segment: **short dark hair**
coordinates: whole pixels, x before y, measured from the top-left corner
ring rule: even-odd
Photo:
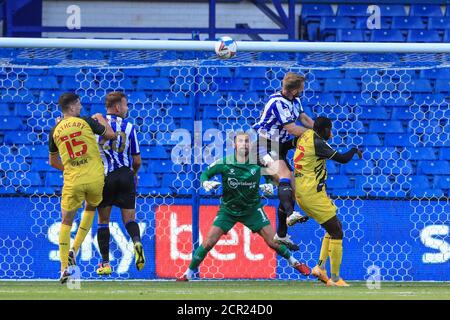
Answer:
[[[236,138],[239,136],[244,135],[249,136],[249,134],[243,131],[240,131],[236,132],[236,133],[233,139],[234,143],[236,143]]]
[[[58,102],[59,106],[60,106],[63,113],[67,111],[68,111],[70,105],[74,103],[78,100],[80,99],[79,95],[69,92],[65,92],[67,93],[64,93],[59,97]]]
[[[320,137],[326,140],[330,138],[329,137],[332,127],[332,123],[330,119],[326,117],[320,116],[315,119],[313,129]]]
[[[115,105],[115,104],[120,103],[123,98],[126,98],[126,95],[122,92],[118,91],[114,91],[107,94],[105,102],[106,108],[109,109]]]

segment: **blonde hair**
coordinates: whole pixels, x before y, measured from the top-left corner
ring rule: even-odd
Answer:
[[[115,105],[120,103],[123,98],[126,98],[126,96],[123,92],[115,91],[107,94],[105,102],[106,108],[109,109],[113,107]]]
[[[305,81],[305,77],[293,72],[288,72],[284,77],[282,83],[283,89],[288,90],[293,90],[298,88],[303,85]]]

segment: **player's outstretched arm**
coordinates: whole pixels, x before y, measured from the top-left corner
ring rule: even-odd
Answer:
[[[299,118],[303,126],[309,129],[312,129],[314,125],[314,120],[313,120],[304,112],[302,112],[299,116]]]
[[[343,154],[336,152],[330,159],[342,164],[345,164],[349,162],[353,157],[356,153],[358,155],[359,159],[362,159],[362,151],[356,148],[352,148],[347,152]]]
[[[203,171],[200,178],[203,188],[208,192],[220,186],[220,182],[215,181],[211,181],[208,179],[210,179],[217,174],[219,174],[222,172],[223,164],[222,164],[217,161],[208,166],[208,168],[204,171]]]
[[[284,128],[288,131],[288,133],[294,136],[299,137],[306,131],[309,129],[297,125],[293,122],[285,125],[284,124]]]
[[[54,168],[61,171],[64,171],[64,166],[61,160],[58,155],[58,153],[50,153],[49,156],[49,164]]]

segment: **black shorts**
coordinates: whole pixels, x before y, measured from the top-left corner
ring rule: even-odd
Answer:
[[[257,156],[257,163],[261,166],[265,167],[265,162],[263,159],[264,156],[269,155],[274,161],[279,160],[283,160],[292,172],[292,167],[287,159],[287,155],[290,150],[295,148],[298,139],[297,137],[289,140],[283,143],[281,143],[271,140],[266,139],[262,137],[258,137],[256,146],[257,146],[256,154]]]
[[[105,184],[103,190],[103,199],[99,206],[100,208],[112,206],[116,206],[122,209],[135,209],[136,188],[135,184],[134,175],[133,171],[127,167],[122,167],[118,169],[111,172],[106,176],[105,180]]]

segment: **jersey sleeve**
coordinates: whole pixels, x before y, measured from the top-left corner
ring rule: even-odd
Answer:
[[[304,113],[304,110],[301,102],[299,98],[297,98],[298,104],[298,112],[300,116],[302,113]]]
[[[224,165],[221,158],[221,160],[216,161],[209,165],[207,169],[202,173],[200,179],[201,179],[201,183],[208,180],[214,176],[218,174],[222,173]]]
[[[53,135],[55,128],[55,126],[51,131],[49,135],[49,139],[48,143],[49,149],[49,153],[54,154],[54,153],[58,153],[58,148],[54,140]]]
[[[315,153],[317,157],[322,158],[329,159],[333,157],[337,152],[325,141],[321,138],[315,137],[314,141],[315,147]]]
[[[140,154],[139,142],[138,141],[134,124],[133,126],[130,135],[130,147],[131,155],[136,155]]]
[[[280,101],[276,101],[273,106],[273,112],[279,122],[283,125],[284,125],[295,122],[295,117],[293,113],[288,109],[290,108],[286,106]]]
[[[94,133],[98,135],[104,135],[106,131],[106,127],[101,124],[97,121],[89,117],[84,117],[86,118],[83,118],[88,124]]]

